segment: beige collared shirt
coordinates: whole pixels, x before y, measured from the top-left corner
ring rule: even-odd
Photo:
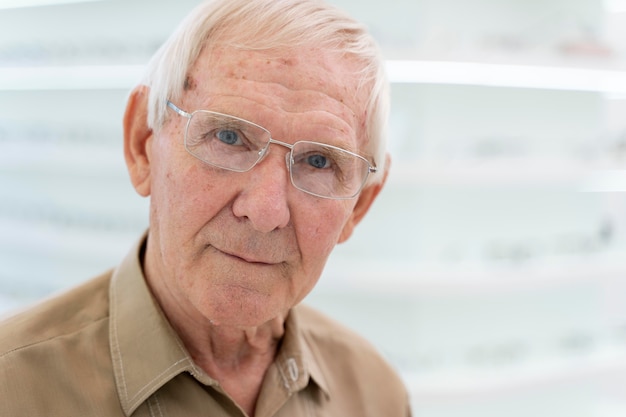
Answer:
[[[0,323],[0,417],[128,416],[181,417],[205,416],[216,417],[247,416],[221,388],[219,384],[196,365],[155,302],[145,282],[139,260],[140,245],[136,246],[118,268],[94,279],[66,293],[41,303]],[[286,331],[277,357],[266,374],[256,408],[255,417],[334,417],[405,417],[410,415],[408,400],[404,386],[396,374],[366,341],[307,306],[298,306],[291,311],[286,323]]]

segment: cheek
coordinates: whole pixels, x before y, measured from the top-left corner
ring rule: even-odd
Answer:
[[[351,211],[341,202],[330,202],[333,204],[325,204],[315,209],[316,216],[307,215],[302,218],[307,222],[307,226],[303,232],[306,242],[301,241],[301,245],[305,245],[310,248],[315,257],[328,256],[337,243],[343,229],[350,215]]]
[[[218,200],[215,193],[219,191],[213,180],[209,180],[210,176],[181,146],[182,153],[176,143],[171,144],[162,139],[153,153],[152,176],[151,214],[157,222],[161,224],[161,228],[167,224],[168,229],[180,229],[179,232],[186,229],[197,226],[194,222],[204,222],[216,208],[211,206]]]

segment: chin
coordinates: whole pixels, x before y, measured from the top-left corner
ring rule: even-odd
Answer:
[[[212,325],[217,326],[247,328],[261,326],[275,319],[283,319],[286,315],[288,309],[281,305],[277,305],[276,301],[266,296],[261,297],[248,295],[247,297],[236,297],[229,300],[222,299],[203,308],[205,317],[209,320]]]
[[[213,326],[239,328],[253,328],[260,327],[280,317],[280,315],[254,315],[243,312],[234,312],[233,314],[229,315],[220,314],[211,316],[212,317],[208,319]]]

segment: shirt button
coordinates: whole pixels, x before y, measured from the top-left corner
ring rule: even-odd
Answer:
[[[286,362],[290,378],[291,378],[292,382],[296,382],[298,380],[299,374],[299,370],[295,359],[293,358],[289,358]]]

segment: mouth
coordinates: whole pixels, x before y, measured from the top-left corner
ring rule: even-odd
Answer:
[[[230,258],[250,264],[258,265],[263,266],[269,266],[274,265],[278,262],[270,262],[253,257],[245,255],[236,254],[222,250],[216,248],[217,251]]]

